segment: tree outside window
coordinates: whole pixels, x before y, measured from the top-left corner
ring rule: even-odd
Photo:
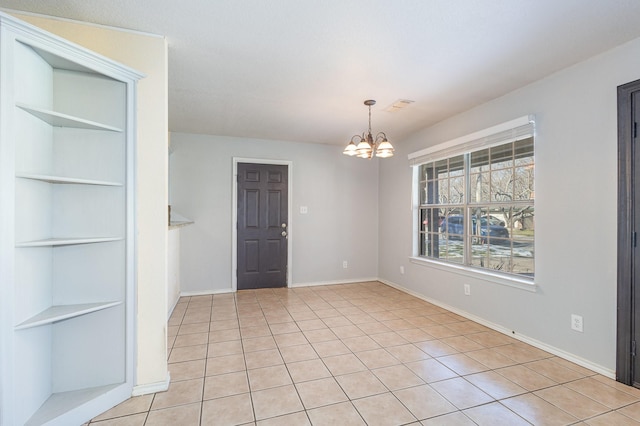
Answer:
[[[534,191],[534,139],[529,135],[525,138],[424,163],[418,165],[418,220],[419,256],[503,273],[534,277],[534,240],[535,228]]]

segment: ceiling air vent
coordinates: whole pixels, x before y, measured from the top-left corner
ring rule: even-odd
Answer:
[[[390,112],[396,112],[401,110],[407,107],[414,102],[413,100],[403,99],[399,99],[385,109],[385,111]]]

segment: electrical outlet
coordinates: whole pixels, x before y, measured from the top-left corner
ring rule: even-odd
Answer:
[[[405,273],[405,269],[404,266],[400,266],[400,274],[404,274]]]
[[[344,260],[342,264],[343,268],[346,269],[348,268],[348,261]]]
[[[308,207],[306,206],[300,206],[300,214],[308,214]]]
[[[572,314],[571,317],[571,329],[579,332],[583,332],[583,317],[579,315]]]
[[[468,296],[471,294],[470,285],[468,284],[464,284],[464,294]]]

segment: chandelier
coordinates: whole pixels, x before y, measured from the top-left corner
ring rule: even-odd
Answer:
[[[344,150],[342,154],[370,159],[375,156],[385,158],[393,156],[394,148],[388,140],[385,133],[379,131],[374,140],[371,130],[371,106],[375,105],[376,101],[374,100],[365,100],[364,103],[369,109],[369,125],[367,133],[363,133],[362,135],[354,135],[349,143]]]

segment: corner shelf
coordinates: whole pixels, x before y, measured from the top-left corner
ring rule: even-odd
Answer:
[[[19,178],[35,180],[46,182],[54,184],[78,184],[87,185],[110,186],[118,186],[122,188],[123,184],[116,182],[93,180],[78,178],[63,177],[59,176],[47,175],[32,174],[26,173],[17,173],[15,177]]]
[[[115,301],[117,302],[94,303],[71,305],[63,305],[53,306],[25,321],[15,327],[15,330],[20,330],[45,325],[72,318],[120,305],[122,301]]]
[[[31,417],[24,425],[29,426],[42,425],[54,420],[60,416],[76,407],[93,400],[116,389],[121,384],[115,384],[111,385],[107,385],[91,388],[86,388],[81,390],[53,393],[35,413]]]
[[[16,248],[39,247],[46,247],[55,246],[72,245],[87,244],[117,241],[124,240],[120,237],[89,237],[87,238],[54,238],[17,243],[16,244]]]
[[[65,127],[85,129],[96,130],[104,130],[116,132],[123,132],[123,129],[69,115],[17,102],[16,106],[49,124],[56,127]]]
[[[135,161],[136,85],[142,74],[8,15],[0,11],[2,38],[0,118],[0,286],[0,331],[2,352],[0,362],[0,425],[80,425],[130,397],[135,383],[135,351],[136,343],[135,314],[136,210]]]

